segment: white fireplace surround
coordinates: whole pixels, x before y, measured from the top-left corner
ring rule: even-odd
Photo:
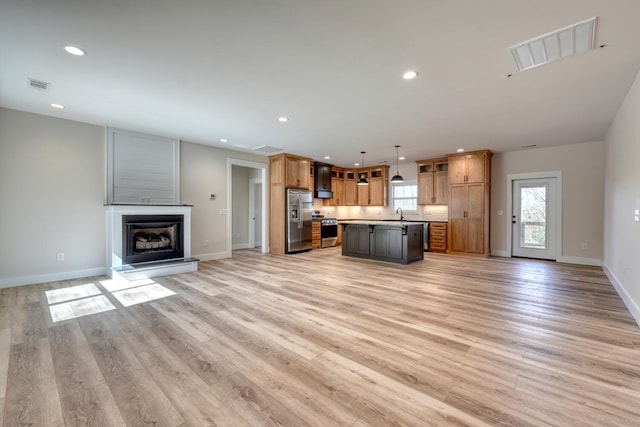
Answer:
[[[134,280],[151,277],[197,271],[197,261],[193,261],[159,264],[141,268],[137,267],[131,270],[124,269],[123,258],[123,215],[183,215],[184,219],[183,228],[184,259],[191,258],[191,206],[179,205],[175,206],[153,205],[108,205],[106,213],[107,217],[107,264],[109,276],[116,279]]]

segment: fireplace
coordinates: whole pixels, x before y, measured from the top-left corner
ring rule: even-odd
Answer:
[[[122,246],[123,264],[130,264],[184,258],[184,215],[122,215]]]
[[[108,273],[114,280],[132,280],[197,271],[199,261],[191,256],[191,205],[106,205],[107,233],[107,259]]]

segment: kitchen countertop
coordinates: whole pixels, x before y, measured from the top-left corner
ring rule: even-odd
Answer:
[[[366,223],[377,223],[400,222],[400,220],[396,219],[338,219],[338,223],[353,223],[357,222]],[[406,219],[401,222],[407,223],[447,223],[447,220],[420,220]]]
[[[399,227],[407,225],[418,224],[423,224],[428,221],[412,221],[404,220],[402,221],[398,220],[339,220],[338,222],[341,224],[350,224],[373,225],[388,226]]]

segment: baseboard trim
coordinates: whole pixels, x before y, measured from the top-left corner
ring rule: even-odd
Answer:
[[[621,298],[638,325],[640,328],[640,307],[631,297],[623,285],[605,263],[602,266],[603,270]]]
[[[194,257],[200,259],[201,262],[204,261],[218,260],[219,259],[229,258],[232,256],[230,252],[224,251],[226,252],[222,252],[205,254],[191,255]]]
[[[50,282],[83,278],[87,277],[108,275],[108,267],[97,267],[90,269],[78,270],[53,273],[39,275],[23,276],[10,278],[0,279],[0,289]]]
[[[557,258],[557,262],[583,265],[596,266],[601,267],[603,262],[599,259],[589,258],[577,257],[573,257],[561,256]]]
[[[511,255],[506,251],[499,251],[491,249],[491,256],[500,257],[511,257]]]
[[[249,244],[247,243],[238,243],[232,245],[232,250],[247,249],[249,248]]]

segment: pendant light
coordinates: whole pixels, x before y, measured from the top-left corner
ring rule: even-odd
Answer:
[[[357,182],[357,185],[362,186],[368,185],[369,183],[367,178],[362,174]],[[361,151],[362,158],[361,167],[364,168],[364,154],[366,153],[365,151]]]
[[[399,155],[398,150],[400,146],[401,145],[395,145],[396,151],[396,175],[393,176],[390,181],[391,184],[399,184],[404,182],[405,181],[403,177],[399,174],[399,165],[398,167],[399,161]]]

